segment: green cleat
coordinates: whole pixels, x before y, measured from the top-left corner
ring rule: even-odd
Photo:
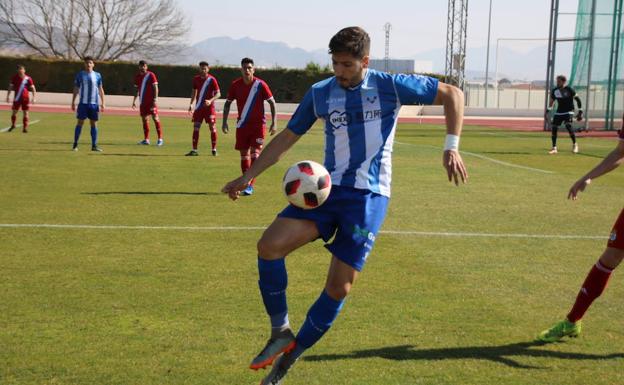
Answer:
[[[574,338],[578,337],[581,333],[582,325],[581,320],[573,323],[566,319],[557,323],[550,328],[541,332],[538,336],[537,340],[548,343],[556,342],[567,336]]]

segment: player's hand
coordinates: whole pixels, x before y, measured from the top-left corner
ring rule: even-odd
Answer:
[[[105,109],[105,105],[103,103],[100,105],[100,109],[99,107],[100,112],[104,112]]]
[[[75,103],[72,103],[71,106],[71,110],[74,111],[75,111],[76,108]]]
[[[229,131],[229,126],[227,122],[228,121],[224,121],[222,125],[222,130],[224,134],[227,134]]]
[[[230,199],[235,200],[239,198],[240,192],[247,188],[249,184],[250,180],[242,176],[231,181],[224,186],[221,191],[229,196]]]
[[[35,104],[36,102],[37,101],[33,98],[31,102],[31,104]]]
[[[134,111],[136,108],[136,103],[133,102],[132,106],[131,107]]]
[[[578,193],[583,192],[587,186],[591,183],[591,179],[587,178],[582,178],[573,184],[573,185],[570,189],[568,195],[568,199],[577,200],[578,198]]]
[[[269,132],[272,137],[277,131],[275,126],[275,122],[272,122],[270,126]]]
[[[583,119],[583,111],[581,110],[579,110],[576,118],[577,121],[582,121]]]
[[[457,185],[459,185],[459,181],[461,178],[462,183],[467,183],[468,175],[464,164],[461,156],[458,151],[454,150],[448,150],[444,151],[443,160],[443,165],[447,172],[449,182],[453,182]]]
[[[205,106],[208,107],[213,103],[209,100],[207,98],[204,102]]]

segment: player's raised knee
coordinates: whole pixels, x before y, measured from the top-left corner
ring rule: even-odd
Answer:
[[[352,284],[348,282],[347,283],[331,282],[327,282],[325,290],[329,296],[335,300],[341,300],[345,298],[351,290]]]
[[[258,254],[262,259],[271,260],[277,259],[285,257],[285,250],[287,245],[285,238],[272,236],[265,232],[258,242],[257,247]]]

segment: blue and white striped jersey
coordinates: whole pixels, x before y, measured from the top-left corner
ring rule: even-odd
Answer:
[[[287,126],[290,130],[299,135],[306,133],[317,119],[323,119],[325,123],[325,166],[330,173],[333,184],[368,190],[389,197],[391,181],[391,156],[400,105],[409,104],[432,104],[437,93],[438,85],[437,79],[419,75],[389,74],[369,69],[363,81],[356,87],[345,89],[333,77],[314,84],[305,96]]]
[[[74,84],[79,90],[79,104],[88,104],[99,105],[99,88],[102,84],[102,78],[100,73],[94,71],[88,72],[82,69],[76,76]]]

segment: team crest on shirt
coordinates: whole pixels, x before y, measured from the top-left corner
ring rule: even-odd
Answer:
[[[348,126],[349,122],[349,117],[346,111],[342,111],[334,110],[329,115],[329,122],[334,129],[335,130],[337,130],[341,128],[345,128]]]

